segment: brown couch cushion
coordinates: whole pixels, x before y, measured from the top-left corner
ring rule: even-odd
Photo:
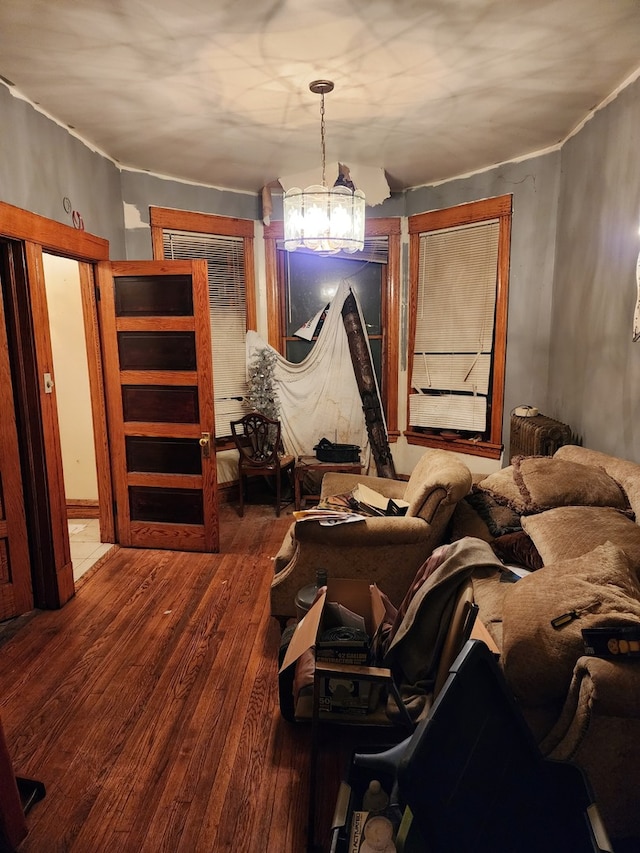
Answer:
[[[493,550],[503,563],[520,566],[534,571],[540,569],[543,565],[543,561],[532,539],[523,529],[496,538],[490,543]]]
[[[465,499],[477,512],[480,517],[486,524],[492,536],[497,537],[520,530],[521,528],[520,515],[509,506],[499,502],[487,491],[483,491],[478,485],[474,485],[470,494]]]
[[[542,559],[545,566],[556,561],[579,556],[608,541],[613,543],[624,550],[636,571],[640,568],[640,527],[620,511],[607,507],[582,507],[570,506],[556,508],[537,515],[527,516],[522,519],[523,528],[533,541]]]
[[[506,677],[515,695],[524,705],[538,706],[563,700],[568,691],[575,662],[585,653],[581,629],[602,626],[639,624],[640,620],[640,586],[623,551],[611,543],[606,543],[579,557],[549,565],[508,587],[504,597],[502,661]],[[573,611],[577,616],[559,628],[552,627],[551,621]]]
[[[626,495],[618,483],[601,468],[552,457],[514,457],[512,465],[482,480],[479,487],[493,496],[498,501],[506,504],[521,514],[537,513],[559,506],[605,506],[628,509]]]
[[[465,537],[469,536],[489,542],[494,538],[487,525],[482,519],[478,513],[465,498],[458,502],[452,515],[447,532],[447,541],[456,541]]]

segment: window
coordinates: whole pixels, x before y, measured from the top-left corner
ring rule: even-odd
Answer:
[[[453,446],[461,452],[497,458],[501,455],[511,203],[509,195],[410,217],[411,291],[410,349],[407,440],[411,443],[432,446]]]
[[[177,259],[206,259],[208,263],[209,304],[214,378],[215,432],[218,445],[226,445],[231,436],[230,421],[243,416],[242,398],[246,392],[246,363],[245,340],[247,328],[255,328],[254,264],[253,259],[253,222],[218,216],[157,208],[151,208],[151,217],[154,258]]]
[[[295,334],[300,328],[324,309],[333,298],[340,283],[346,280],[356,295],[366,320],[366,328],[379,387],[384,388],[382,372],[382,303],[386,275],[387,249],[386,240],[377,249],[368,242],[363,251],[346,257],[340,255],[325,257],[306,251],[287,252],[283,250],[281,258],[285,283],[284,304],[285,315],[283,324],[284,336],[282,348],[288,361],[298,363],[304,359],[312,348],[317,335],[311,341]]]
[[[348,255],[322,256],[301,251],[290,253],[281,248],[282,222],[276,222],[265,229],[265,244],[269,325],[269,343],[291,362],[302,362],[314,343],[295,336],[295,332],[330,302],[340,281],[347,278],[359,300],[364,315],[390,439],[397,437],[397,403],[399,280],[399,252],[400,222],[396,219],[368,220],[364,251]]]

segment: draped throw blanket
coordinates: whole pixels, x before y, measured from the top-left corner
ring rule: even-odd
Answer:
[[[455,542],[443,545],[436,549],[420,568],[399,610],[390,634],[384,656],[384,665],[391,668],[403,700],[412,719],[418,720],[426,716],[431,704],[441,654],[458,593],[465,580],[477,569],[497,570],[503,567],[487,542],[473,537],[465,537]],[[390,700],[387,712],[392,719],[398,712]]]
[[[279,400],[283,442],[288,453],[313,455],[315,446],[323,436],[334,442],[356,444],[362,448],[361,458],[366,471],[370,458],[370,447],[361,398],[352,363],[341,310],[350,289],[348,284],[343,281],[329,307],[324,323],[313,348],[307,357],[299,365],[289,362],[272,348],[253,330],[246,333],[247,365],[256,351],[265,347],[271,349],[277,357],[274,373],[274,384]],[[361,308],[356,298],[359,313],[364,324]]]

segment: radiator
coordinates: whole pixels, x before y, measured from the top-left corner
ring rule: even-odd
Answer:
[[[569,426],[551,418],[541,415],[530,417],[523,417],[511,414],[509,460],[518,455],[529,456],[552,456],[560,446],[571,443],[571,430]]]

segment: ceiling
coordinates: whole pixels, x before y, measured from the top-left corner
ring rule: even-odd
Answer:
[[[0,0],[0,74],[22,95],[119,165],[202,184],[253,192],[282,176],[320,166],[320,96],[308,91],[311,80],[331,78],[336,89],[325,97],[327,160],[382,169],[394,191],[436,182],[556,146],[640,67],[640,0],[323,0],[86,0]]]

